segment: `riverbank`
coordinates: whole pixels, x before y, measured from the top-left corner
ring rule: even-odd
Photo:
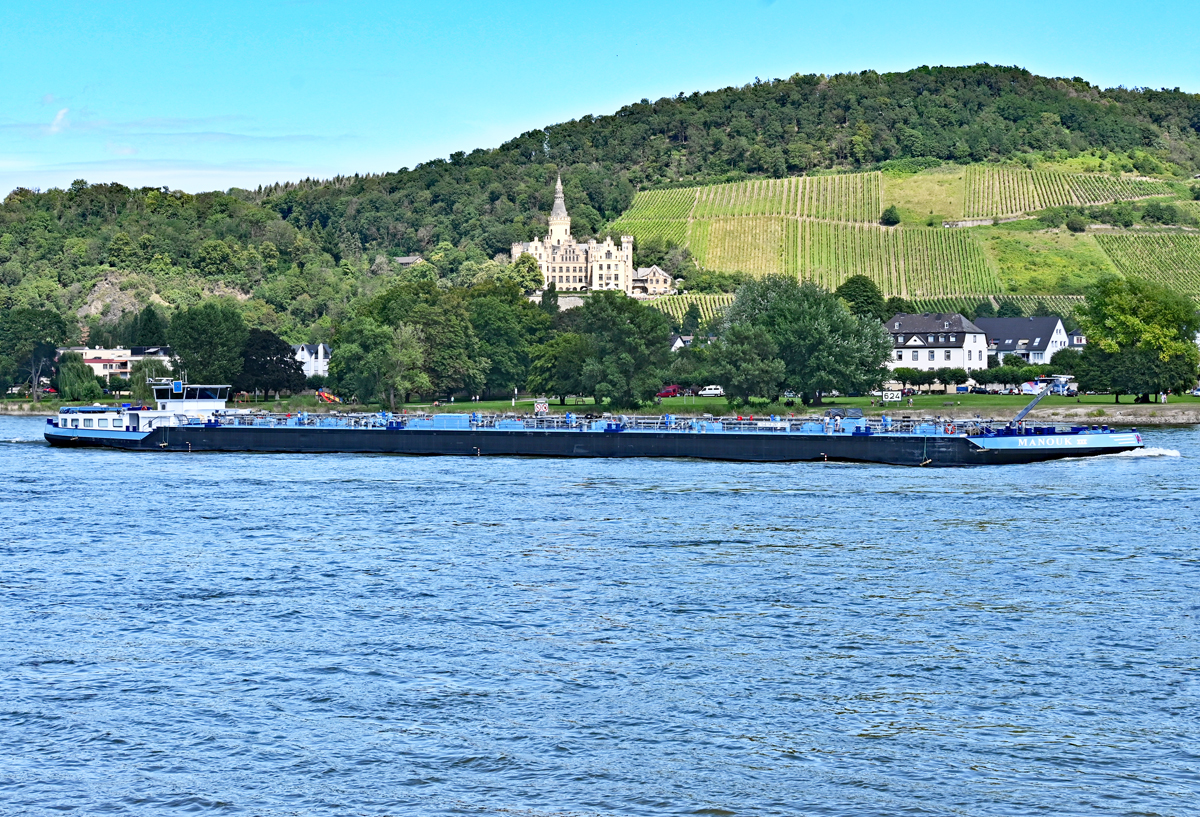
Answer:
[[[1078,405],[1063,402],[1057,405],[1039,406],[1027,416],[1027,421],[1078,425],[1167,426],[1200,424],[1200,402],[1186,402],[1161,404],[1103,403],[1086,403]],[[970,399],[935,402],[925,398],[919,405],[888,409],[890,416],[936,416],[956,420],[969,420],[978,416],[985,419],[1006,420],[1015,417],[1026,401],[1014,401],[1013,405],[975,404]],[[721,400],[715,400],[712,405],[694,405],[647,407],[633,413],[650,415],[668,412],[681,415],[709,413],[719,416],[736,413]],[[0,402],[0,415],[17,416],[51,416],[58,413],[59,403],[14,402]],[[512,411],[512,407],[502,401],[498,406],[463,404],[434,407],[429,404],[407,405],[408,411],[459,412],[475,410],[490,411]],[[273,407],[269,404],[260,404],[261,409],[286,412],[300,410],[313,412],[344,411],[371,411],[379,408],[361,406]],[[779,405],[765,408],[744,409],[742,414],[759,416],[793,412]],[[563,407],[551,404],[552,411],[573,410],[580,413],[597,411],[595,406]],[[837,400],[829,403],[825,408],[851,408],[859,400]],[[521,413],[532,413],[533,400],[519,400],[515,410]],[[823,410],[794,411],[796,416],[819,416]],[[883,413],[881,409],[864,406],[862,411],[870,417]]]

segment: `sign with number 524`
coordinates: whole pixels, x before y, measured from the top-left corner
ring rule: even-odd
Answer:
[[[902,398],[902,392],[898,391],[882,391],[882,402],[900,402]]]

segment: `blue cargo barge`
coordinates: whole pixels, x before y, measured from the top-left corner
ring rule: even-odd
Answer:
[[[825,417],[774,417],[757,419],[661,416],[502,415],[475,413],[420,415],[379,413],[278,415],[226,407],[227,386],[194,386],[175,381],[154,381],[156,407],[66,407],[46,423],[45,438],[51,445],[65,447],[100,447],[163,452],[239,451],[315,453],[331,452],[424,455],[568,457],[677,457],[738,461],[846,461],[918,466],[956,466],[1022,463],[1123,452],[1144,447],[1138,430],[1118,430],[1103,426],[1054,427],[1028,424],[1022,421],[1037,399],[1011,422],[945,420],[938,418],[864,418],[856,410],[827,412]]]

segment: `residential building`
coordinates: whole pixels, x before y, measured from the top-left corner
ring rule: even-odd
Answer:
[[[419,255],[412,255],[408,256],[403,256],[393,257],[393,261],[402,269],[405,269],[414,265],[422,261],[424,259]]]
[[[331,348],[322,342],[321,344],[301,344],[292,346],[296,360],[301,363],[305,377],[319,376],[327,378]]]
[[[56,350],[58,355],[69,352],[79,354],[98,376],[116,376],[128,379],[133,364],[145,359],[158,359],[170,368],[173,355],[171,348],[166,346],[142,346],[126,348],[120,346],[113,348],[78,346],[80,347],[63,347]]]
[[[1068,348],[1072,343],[1058,316],[1021,318],[980,318],[975,322],[987,334],[989,354],[996,355],[1002,363],[1006,355],[1017,354],[1028,363],[1036,365],[1048,363],[1055,352],[1062,348]]]
[[[892,338],[894,350],[889,366],[892,370],[903,367],[924,370],[944,368],[961,368],[969,372],[987,367],[987,345],[984,331],[960,314],[942,313],[905,314],[901,312],[887,321],[885,326]]]
[[[1069,348],[1075,349],[1081,351],[1086,344],[1086,336],[1079,330],[1068,333]]]
[[[639,268],[633,273],[631,283],[631,294],[636,297],[643,296],[653,296],[670,294],[674,292],[674,279],[655,264],[648,268]]]
[[[560,176],[556,184],[554,202],[549,220],[549,233],[545,238],[529,242],[517,242],[512,245],[512,260],[516,260],[525,252],[536,258],[544,278],[544,285],[554,282],[558,292],[573,291],[618,290],[632,296],[634,289],[633,236],[622,236],[619,246],[608,236],[602,243],[593,239],[581,244],[573,238],[570,231],[570,218],[566,209]]]
[[[670,348],[672,352],[677,352],[692,345],[694,339],[694,335],[688,335],[670,334]]]

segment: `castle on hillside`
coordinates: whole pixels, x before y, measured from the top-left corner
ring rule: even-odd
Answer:
[[[570,232],[571,221],[566,209],[560,175],[556,183],[554,203],[548,220],[549,234],[543,239],[530,242],[515,242],[512,246],[512,257],[514,261],[526,252],[537,260],[547,287],[552,281],[558,291],[573,291],[618,290],[635,297],[668,294],[672,291],[673,279],[657,266],[635,270],[633,266],[633,236],[622,236],[618,247],[609,235],[602,243],[591,238],[586,244],[575,241]]]

